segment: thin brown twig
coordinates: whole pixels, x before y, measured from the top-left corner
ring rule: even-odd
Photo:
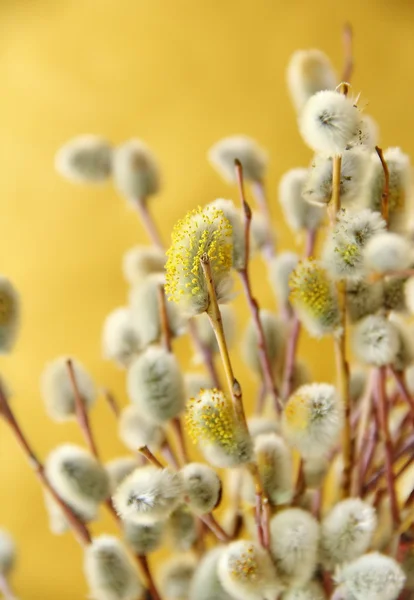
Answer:
[[[51,496],[63,513],[75,535],[76,539],[83,545],[87,545],[91,543],[91,536],[87,527],[75,514],[71,508],[67,505],[55,490],[47,478],[43,465],[34,452],[18,423],[2,389],[0,384],[0,415],[10,428],[20,446],[27,458],[30,466],[39,480],[42,486]]]
[[[179,454],[179,459],[182,465],[188,464],[189,460],[186,445],[185,437],[180,417],[176,417],[170,421],[171,427],[173,429],[177,442],[177,446]]]
[[[78,386],[72,360],[68,359],[66,363],[70,380],[73,390],[75,401],[75,410],[78,423],[85,441],[92,455],[99,461],[99,454],[91,428],[88,414]]]
[[[388,166],[386,161],[384,157],[382,149],[375,145],[375,149],[381,162],[384,174],[384,185],[381,198],[381,213],[383,218],[387,225],[389,225],[389,186],[390,176]]]
[[[220,541],[227,543],[232,540],[228,534],[227,534],[211,513],[207,514],[199,515],[200,520],[211,530]]]
[[[158,460],[148,447],[149,446],[141,446],[143,447],[138,448],[138,452],[140,452],[150,463],[158,468],[164,469],[164,465]]]
[[[162,342],[164,349],[168,352],[172,352],[171,333],[171,329],[169,323],[168,316],[165,293],[164,286],[160,285],[158,288],[158,294],[159,312],[161,335]]]
[[[350,83],[354,68],[353,47],[353,32],[352,27],[350,23],[345,23],[343,30],[343,34],[344,60],[344,65],[342,75],[342,81]]]
[[[406,384],[404,372],[398,371],[394,366],[390,365],[388,368],[394,379],[397,385],[398,390],[404,400],[408,404],[411,420],[411,422],[414,426],[414,399],[411,395]]]
[[[117,401],[113,393],[109,390],[105,388],[104,390],[103,388],[103,394],[106,401],[111,410],[117,419],[120,415],[120,409]]]
[[[147,203],[145,199],[136,199],[134,205],[140,218],[142,224],[148,236],[153,244],[161,250],[165,250],[160,234],[157,228],[154,220],[149,212]]]
[[[151,594],[152,600],[162,600],[160,596],[152,576],[151,570],[149,566],[147,556],[145,555],[136,554],[135,556],[138,563],[143,572],[145,577],[147,581],[147,587]]]
[[[221,385],[217,370],[215,366],[214,360],[214,356],[210,350],[203,342],[200,338],[198,334],[194,318],[190,318],[188,322],[189,333],[193,343],[195,349],[202,358],[207,371],[209,376],[211,380],[212,386],[217,389],[221,389]]]

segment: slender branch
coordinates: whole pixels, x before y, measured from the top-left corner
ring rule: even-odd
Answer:
[[[230,537],[224,530],[211,513],[209,514],[199,515],[200,520],[208,527],[221,542],[227,543],[232,540]]]
[[[151,570],[149,566],[147,557],[146,555],[142,555],[136,554],[136,559],[144,574],[147,581],[147,586],[149,591],[151,595],[152,600],[161,600],[161,596],[160,596],[152,576]]]
[[[384,446],[385,461],[387,484],[390,501],[393,524],[397,528],[400,522],[400,517],[393,468],[393,450],[391,437],[388,422],[388,410],[385,386],[386,372],[385,367],[379,367],[377,371],[376,400],[376,406],[378,413],[380,428],[380,433]]]
[[[160,452],[163,457],[166,461],[168,465],[175,469],[179,469],[179,465],[176,457],[168,440],[166,439],[162,445],[161,444]]]
[[[62,511],[74,533],[77,540],[83,545],[87,545],[91,543],[91,537],[88,529],[84,523],[77,517],[73,511],[62,499],[51,485],[46,475],[43,465],[34,452],[17,421],[0,385],[0,415],[10,428],[23,452],[26,456],[30,466],[39,480],[42,486],[50,495]]]
[[[264,490],[258,466],[254,463],[249,463],[247,468],[253,478],[255,486],[256,503],[255,510],[255,516],[257,531],[259,542],[264,548],[268,549],[270,545],[270,531],[269,526],[270,516],[269,512],[270,510],[269,501]]]
[[[410,415],[412,424],[414,424],[414,400],[410,393],[406,384],[404,373],[403,371],[398,371],[394,366],[390,365],[388,368],[394,379],[397,385],[398,390],[402,397],[407,403],[409,407],[410,411]]]
[[[344,65],[342,75],[342,81],[350,83],[354,68],[353,49],[353,32],[352,27],[350,23],[345,23],[343,30],[343,36],[344,58]]]
[[[120,414],[120,409],[117,401],[114,395],[110,390],[104,388],[103,393],[104,397],[108,405],[115,416],[117,418],[119,418]]]
[[[196,350],[203,359],[203,362],[205,366],[214,388],[221,389],[221,385],[216,367],[215,367],[213,354],[209,349],[202,341],[199,336],[197,331],[195,322],[193,318],[190,318],[188,322],[189,332],[191,338],[194,346]]]
[[[66,361],[69,376],[73,390],[75,399],[75,410],[78,423],[85,441],[92,455],[99,461],[99,454],[91,428],[87,411],[79,390],[77,383],[73,364],[71,358]]]
[[[381,213],[383,218],[388,226],[389,222],[389,186],[390,176],[388,167],[384,157],[382,149],[377,146],[376,145],[375,149],[381,162],[383,168],[384,176],[384,185],[382,194],[381,199]]]
[[[149,212],[147,203],[145,199],[136,199],[134,205],[140,218],[142,224],[146,232],[152,243],[160,249],[163,250],[165,249],[161,237],[154,221],[150,213]]]
[[[404,456],[408,453],[408,459],[398,470],[395,475],[395,479],[397,479],[405,472],[408,467],[414,460],[414,436],[411,436],[401,448],[396,452],[394,454],[392,458],[392,464],[394,465]],[[386,467],[384,466],[375,472],[363,488],[363,495],[365,496],[373,490],[377,484],[379,480],[383,477],[386,472]]]
[[[179,456],[182,466],[189,462],[184,433],[180,417],[176,417],[170,421],[171,425],[176,437]]]
[[[138,449],[139,452],[152,464],[158,468],[164,469],[164,465],[158,460],[148,447],[149,446],[143,446]]]
[[[342,155],[336,155],[333,157],[332,180],[332,194],[330,202],[332,209],[333,213],[331,217],[333,222],[335,222],[337,214],[341,207],[340,192],[340,183],[341,173]]]
[[[171,329],[169,323],[168,316],[164,286],[160,285],[157,291],[158,295],[159,311],[160,325],[162,342],[164,349],[168,352],[172,352],[171,333]]]
[[[206,282],[209,295],[209,306],[207,312],[210,322],[214,331],[220,352],[227,381],[233,402],[236,415],[240,423],[247,428],[246,420],[242,401],[240,385],[235,378],[225,337],[221,315],[217,300],[211,269],[210,260],[207,254],[203,254],[200,260]]]

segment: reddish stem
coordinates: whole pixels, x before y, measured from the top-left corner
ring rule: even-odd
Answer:
[[[151,569],[150,569],[146,555],[135,555],[138,563],[144,573],[147,580],[147,585],[150,592],[152,600],[161,600],[161,596],[160,596],[152,576]]]
[[[208,527],[221,542],[227,543],[232,540],[230,537],[224,530],[211,513],[209,514],[199,515],[200,520]]]
[[[202,358],[207,371],[211,380],[213,387],[217,389],[222,389],[218,374],[215,366],[214,361],[213,355],[209,349],[204,345],[202,341],[199,337],[197,332],[196,325],[192,317],[188,322],[189,333],[195,348],[198,353]]]
[[[404,372],[398,371],[394,367],[390,365],[389,370],[393,376],[397,385],[399,391],[402,397],[407,403],[409,405],[412,424],[414,424],[414,400],[411,395],[409,391],[405,381]]]
[[[154,220],[148,210],[147,203],[145,199],[136,199],[134,205],[146,232],[152,243],[160,249],[164,251],[165,249],[158,230],[155,224]]]
[[[158,468],[163,469],[164,467],[162,464],[155,456],[148,447],[149,446],[144,446],[138,449],[138,451],[154,466]]]
[[[120,414],[120,409],[116,399],[112,392],[104,388],[103,392],[105,399],[106,400],[108,405],[115,416],[117,418],[119,418]]]
[[[184,465],[189,462],[186,446],[185,438],[183,429],[181,421],[179,417],[177,417],[171,420],[171,426],[174,431],[176,437],[180,460],[181,464]]]

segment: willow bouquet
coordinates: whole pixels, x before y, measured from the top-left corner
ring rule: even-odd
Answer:
[[[103,325],[102,344],[104,357],[124,369],[130,404],[122,409],[108,391],[105,396],[118,422],[119,436],[130,453],[103,464],[89,412],[97,399],[96,386],[81,362],[67,355],[47,364],[41,377],[41,394],[49,417],[56,422],[77,419],[86,447],[63,443],[41,462],[13,414],[5,383],[0,390],[0,417],[12,430],[42,486],[52,533],[72,532],[84,549],[84,570],[93,600],[407,600],[414,595],[414,333],[410,318],[414,311],[414,250],[410,216],[412,192],[410,158],[399,148],[380,149],[376,122],[364,112],[350,82],[352,73],[351,31],[345,30],[345,72],[338,78],[327,56],[318,50],[296,51],[287,66],[287,82],[303,140],[315,153],[309,168],[294,166],[280,181],[279,202],[293,237],[304,241],[298,253],[277,251],[265,186],[267,154],[246,136],[224,138],[208,152],[210,162],[232,187],[233,200],[217,199],[188,213],[175,225],[169,247],[164,247],[152,214],[151,199],[160,189],[160,168],[144,142],[133,139],[116,148],[97,135],[74,138],[57,153],[56,169],[74,183],[98,184],[112,177],[117,191],[132,205],[145,227],[152,245],[134,247],[124,255],[123,271],[130,288],[128,303],[111,311]],[[247,414],[241,382],[233,368],[234,333],[241,329],[232,307],[234,279],[239,278],[250,312],[241,347],[242,358],[258,380],[255,414]],[[331,338],[337,369],[329,381],[314,381],[306,364],[296,356],[303,329],[313,338]],[[0,350],[11,353],[19,326],[20,301],[11,281],[0,277]],[[262,310],[252,288],[250,259],[254,252],[263,258],[279,312]],[[5,598],[14,598],[9,579],[16,551],[8,533],[0,531],[0,585]],[[199,370],[185,373],[174,351],[175,338],[188,335]],[[98,519],[102,504],[119,526],[119,536],[91,536],[90,524]]]

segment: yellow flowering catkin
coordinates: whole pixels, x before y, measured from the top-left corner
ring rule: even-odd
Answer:
[[[209,295],[200,260],[203,255],[207,255],[210,261],[212,275],[218,302],[225,302],[228,298],[231,285],[230,272],[232,264],[232,227],[222,211],[210,205],[203,209],[199,208],[190,212],[175,225],[172,235],[172,244],[167,253],[168,259],[166,265],[166,292],[170,301],[180,303],[188,314],[198,314],[207,310],[209,302]]]
[[[291,290],[290,299],[298,313],[299,317],[310,334],[315,337],[320,337],[327,334],[332,333],[337,329],[340,323],[340,317],[337,298],[333,284],[324,268],[317,262],[311,259],[307,259],[299,263],[297,267],[292,273],[289,280],[289,285]]]

